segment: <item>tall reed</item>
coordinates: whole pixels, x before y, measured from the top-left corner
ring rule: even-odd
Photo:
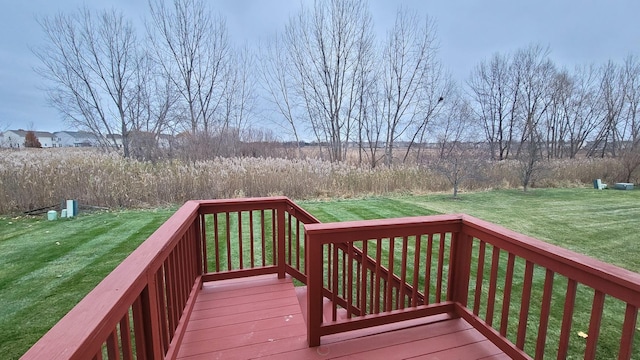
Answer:
[[[125,159],[115,154],[107,154],[94,149],[35,149],[16,151],[0,150],[0,213],[15,213],[57,204],[66,199],[77,199],[81,204],[105,207],[151,207],[182,203],[190,199],[201,199],[282,195],[297,199],[325,197],[347,197],[401,193],[447,192],[451,190],[451,185],[443,174],[427,166],[398,166],[390,168],[382,167],[371,169],[313,159],[254,158],[218,158],[206,161],[187,162],[178,160],[170,160],[154,163]],[[583,186],[598,177],[613,183],[620,170],[620,163],[610,159],[559,160],[546,163],[534,179],[534,186],[551,187]],[[467,177],[461,186],[462,190],[476,190],[496,188],[515,188],[520,186],[517,163],[507,162],[482,162],[476,176]]]

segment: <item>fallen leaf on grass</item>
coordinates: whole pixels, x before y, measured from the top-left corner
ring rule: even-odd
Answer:
[[[579,333],[578,331],[578,336],[579,336],[586,339],[588,336],[589,335],[584,332],[580,331]]]

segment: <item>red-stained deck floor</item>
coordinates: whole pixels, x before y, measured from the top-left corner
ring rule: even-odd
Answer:
[[[352,333],[340,334],[323,337],[321,346],[314,348],[307,347],[306,324],[296,291],[290,278],[280,279],[273,275],[205,283],[197,299],[178,355],[178,359],[242,359],[261,358],[284,359],[331,359],[335,358],[400,359],[509,359],[503,352],[462,319],[451,319],[447,317],[436,317],[426,320],[420,320]]]

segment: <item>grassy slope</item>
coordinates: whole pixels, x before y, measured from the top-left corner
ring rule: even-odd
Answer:
[[[50,222],[40,219],[0,219],[0,304],[0,352],[4,358],[17,358],[140,243],[171,215],[171,210],[153,211],[128,211],[85,215],[75,219]],[[323,222],[463,212],[627,268],[636,272],[640,271],[640,258],[637,247],[637,226],[640,215],[640,191],[596,191],[589,189],[548,189],[524,193],[520,191],[504,191],[464,194],[460,200],[452,200],[449,195],[434,195],[328,201],[305,201],[299,203]]]
[[[454,200],[447,194],[396,197],[388,199],[378,198],[335,201],[309,201],[299,203],[323,222],[435,214],[433,213],[466,213],[508,228],[634,271],[640,273],[640,261],[637,230],[640,225],[640,190],[630,191],[579,189],[537,189],[526,193],[518,190],[493,191],[463,194],[459,200]]]
[[[0,354],[7,359],[17,358],[23,353],[113,269],[132,251],[171,215],[172,210],[130,211],[101,213],[81,216],[77,218],[47,221],[42,218],[0,219],[0,304]]]

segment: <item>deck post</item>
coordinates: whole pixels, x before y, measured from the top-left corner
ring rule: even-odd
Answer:
[[[157,283],[155,279],[155,274],[150,273],[148,276],[147,285],[141,294],[145,331],[145,340],[146,354],[149,359],[158,359],[163,358],[163,351],[161,341],[160,331],[162,331],[158,319],[160,315],[160,311],[157,300],[158,298],[157,287]]]
[[[463,232],[455,232],[452,234],[449,276],[448,290],[447,299],[456,302],[465,307],[467,306],[468,300],[468,290],[470,274],[472,247],[472,237]]]
[[[284,202],[281,202],[275,207],[277,212],[277,260],[278,278],[282,279],[285,278],[286,267],[285,246],[286,241],[285,236],[285,221],[286,207]]]
[[[323,259],[322,244],[318,241],[314,241],[311,237],[305,225],[305,237],[306,249],[305,254],[306,264],[308,268],[307,277],[307,334],[309,347],[315,347],[320,345],[320,327],[322,323],[323,313],[323,297],[322,293],[323,283]]]

